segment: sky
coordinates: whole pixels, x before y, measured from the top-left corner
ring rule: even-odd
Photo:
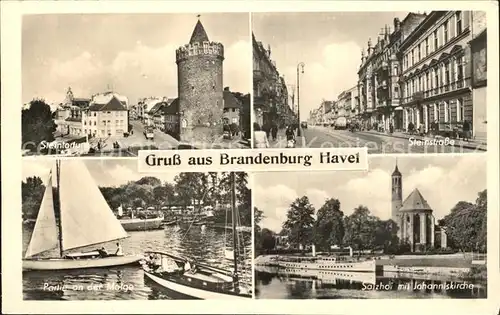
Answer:
[[[62,102],[70,85],[76,97],[90,97],[93,93],[105,92],[109,86],[117,93],[127,96],[132,104],[136,104],[138,98],[153,96],[177,97],[177,66],[175,62],[175,49],[188,43],[197,21],[196,14],[54,14],[25,16],[23,20],[22,45],[23,103],[29,102],[35,97],[41,97],[50,102]],[[229,86],[232,91],[247,93],[251,92],[251,46],[249,32],[249,17],[247,13],[205,13],[200,18],[210,40],[223,43],[225,51],[223,74],[224,86]]]
[[[369,157],[369,171],[293,172],[274,172],[258,173],[254,175],[254,206],[262,211],[265,217],[259,226],[279,232],[283,223],[286,219],[286,213],[289,206],[295,199],[306,195],[317,211],[328,198],[338,198],[341,204],[341,210],[346,215],[350,215],[358,205],[364,205],[375,215],[384,220],[390,218],[391,204],[391,175],[396,164],[396,157],[386,156],[382,157]],[[487,187],[486,179],[487,159],[486,155],[464,155],[460,156],[439,156],[397,157],[398,167],[403,177],[403,201],[417,187],[433,210],[436,221],[446,216],[458,201],[466,201],[475,202],[478,193]]]
[[[94,179],[97,185],[103,187],[116,187],[129,182],[141,179],[142,177],[151,176],[155,177],[165,182],[173,182],[174,178],[178,173],[174,172],[154,173],[150,174],[146,173],[139,173],[137,170],[137,159],[102,159],[98,160],[92,159],[84,161],[85,166],[86,166]],[[45,184],[47,182],[50,169],[55,165],[54,160],[30,159],[24,159],[22,166],[22,179],[33,176],[39,176]]]
[[[357,72],[360,65],[362,48],[366,51],[368,39],[371,38],[374,45],[377,41],[377,37],[387,23],[393,30],[393,20],[397,17],[403,20],[409,12],[333,12],[325,13],[304,12],[300,13],[252,13],[252,29],[257,41],[262,41],[265,47],[271,46],[271,57],[276,63],[279,73],[285,76],[285,80],[288,84],[296,86],[297,63],[305,62],[304,74],[300,74],[300,99],[301,119],[306,120],[311,110],[318,107],[323,100],[336,100],[341,92],[357,85]]]

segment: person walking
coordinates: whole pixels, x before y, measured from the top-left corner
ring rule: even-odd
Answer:
[[[271,128],[271,132],[272,140],[275,141],[276,141],[277,136],[278,132],[278,127],[276,123],[273,123]]]
[[[463,130],[463,139],[468,142],[470,141],[471,137],[471,129],[470,124],[468,120],[464,120],[462,128]]]
[[[266,132],[262,130],[259,124],[258,123],[254,123],[254,138],[253,136],[254,144],[254,148],[270,148]]]

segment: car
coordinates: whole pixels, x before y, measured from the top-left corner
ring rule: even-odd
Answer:
[[[147,128],[145,128],[144,132],[145,138],[149,140],[153,140],[154,138],[154,132],[153,128],[149,127]]]
[[[307,125],[308,127],[307,122],[302,122],[301,125],[302,130],[303,129],[307,129]]]

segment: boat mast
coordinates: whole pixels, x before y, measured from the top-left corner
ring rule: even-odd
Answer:
[[[234,270],[234,274],[233,279],[236,283],[238,280],[238,274],[237,276],[238,269],[237,265],[238,259],[238,250],[237,245],[238,238],[236,224],[237,217],[236,212],[236,189],[235,176],[235,172],[230,172],[231,190],[231,199],[232,221],[233,243],[233,248]]]
[[[60,256],[61,257],[63,257],[63,252],[64,252],[63,248],[62,227],[61,203],[59,202],[61,201],[60,196],[60,161],[56,159],[56,178],[57,198],[57,202],[58,206],[57,211],[59,219],[57,222],[58,229]]]

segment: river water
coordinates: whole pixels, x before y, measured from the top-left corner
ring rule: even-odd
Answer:
[[[140,266],[103,268],[101,269],[88,269],[68,271],[32,271],[23,273],[23,295],[25,300],[144,300],[173,299],[166,291],[145,277]],[[209,227],[203,229],[199,226],[193,226],[189,228],[180,228],[173,226],[168,226],[164,230],[129,232],[130,237],[122,241],[122,246],[125,254],[141,254],[149,250],[165,251],[175,255],[194,257],[197,261],[230,270],[232,269],[232,262],[224,258],[225,244],[228,250],[232,243],[232,233],[214,229]],[[250,285],[252,281],[251,262],[251,246],[250,233],[244,234],[245,258],[243,265],[238,265],[241,272],[240,278],[244,284]],[[32,229],[25,226],[23,230],[23,254],[27,247]],[[104,245],[110,252],[115,250],[115,246],[112,242],[109,246]]]
[[[335,272],[328,276],[323,275],[313,277],[309,275],[305,279],[299,270],[286,270],[269,267],[257,267],[255,273],[255,298],[261,299],[384,299],[439,298],[487,298],[486,283],[469,282],[448,278],[427,275],[395,274],[386,273],[382,274],[362,273]]]

